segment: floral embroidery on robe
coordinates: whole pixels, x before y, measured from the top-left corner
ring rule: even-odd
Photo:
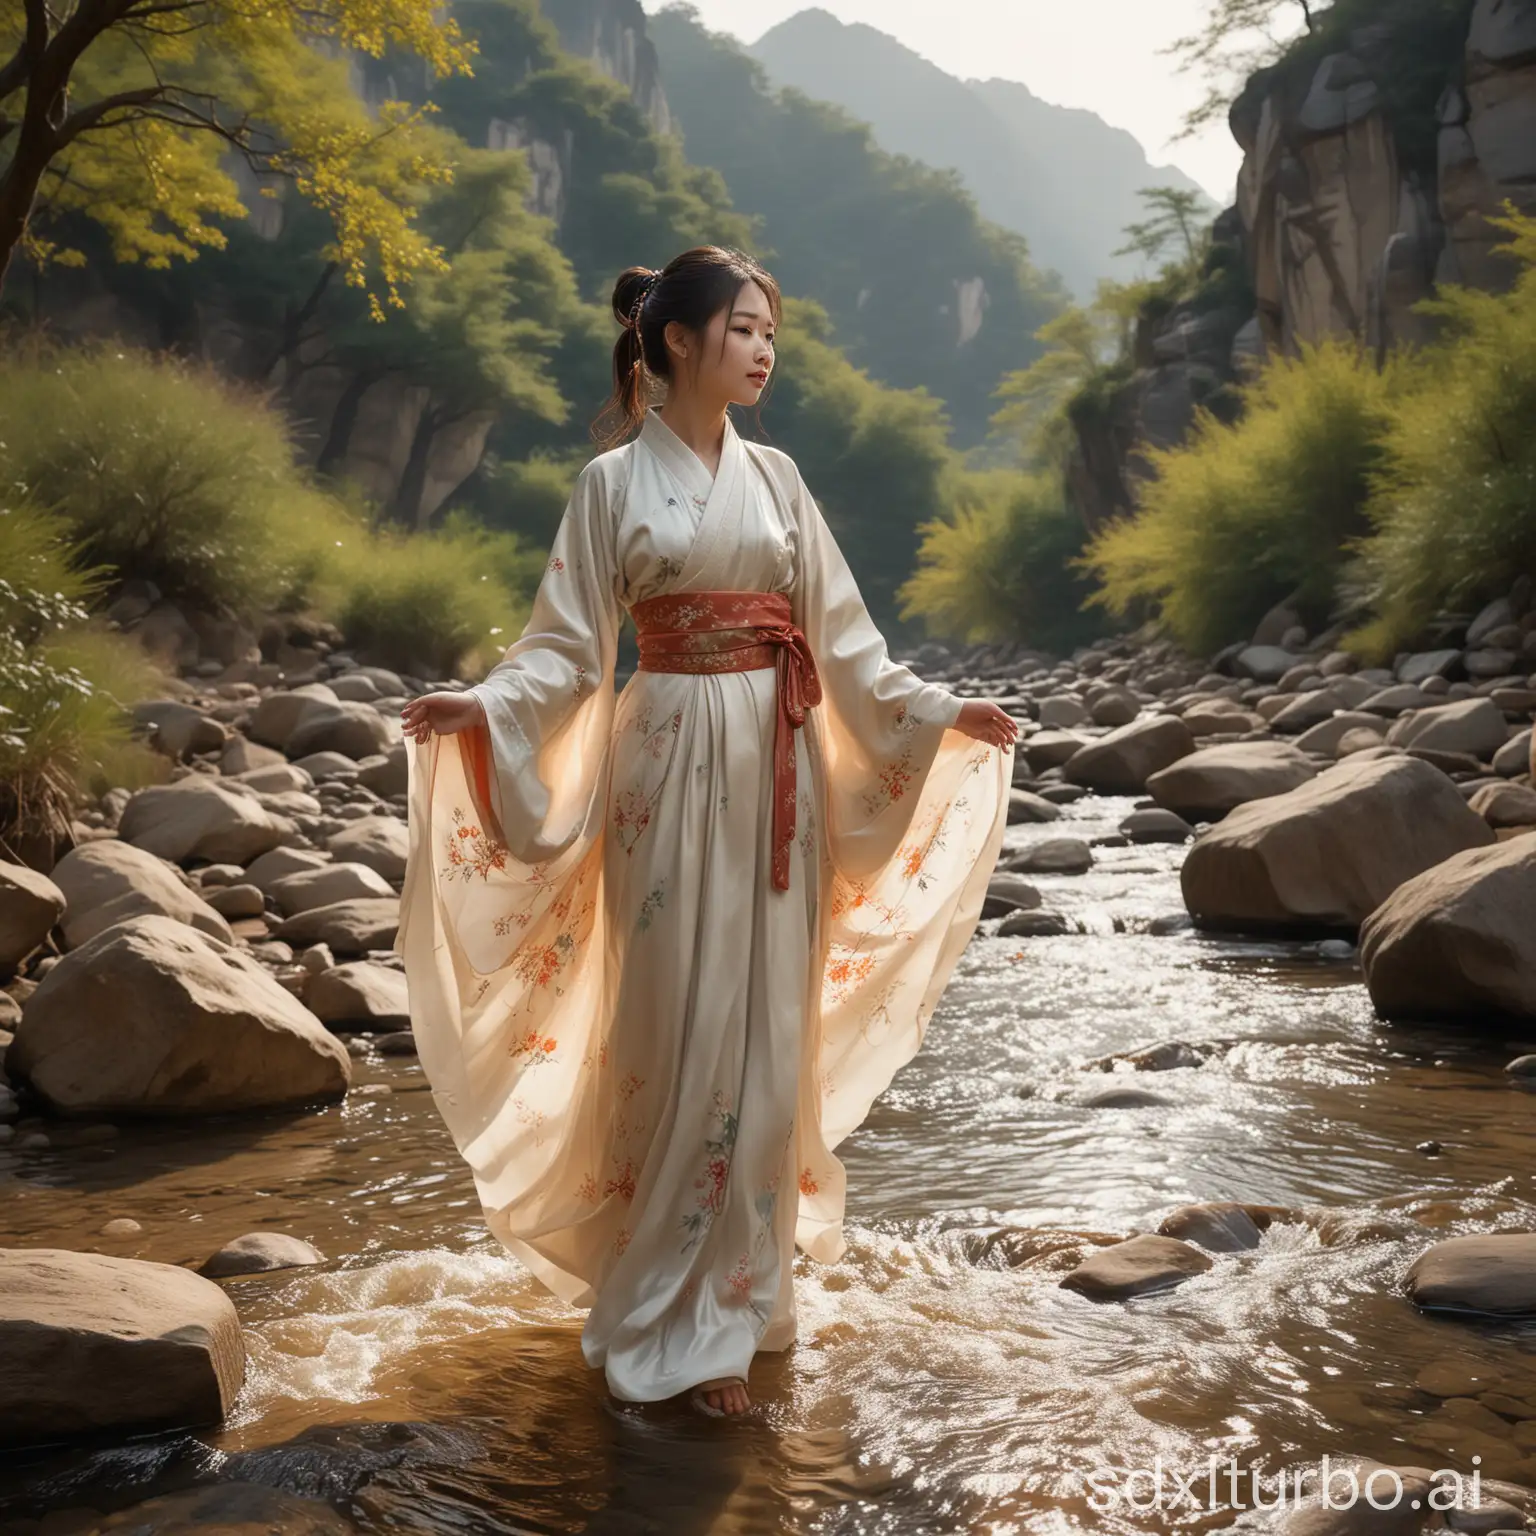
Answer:
[[[784,1349],[795,1339],[793,1251],[830,1263],[843,1253],[846,1176],[835,1151],[914,1052],[977,920],[1005,825],[1013,755],[949,730],[963,701],[891,660],[832,532],[788,456],[727,433],[714,477],[653,411],[636,441],[593,459],[578,476],[523,632],[474,692],[486,709],[486,725],[410,746],[409,852],[399,935],[420,1059],[445,1122],[472,1171],[490,1231],[553,1292],[587,1311],[581,1349],[619,1398],[655,1401],[712,1376],[744,1375],[757,1348]],[[775,670],[636,674],[615,691],[617,633],[629,604],[664,593],[785,591],[817,663],[824,694],[795,735],[797,795],[789,890],[770,883]]]

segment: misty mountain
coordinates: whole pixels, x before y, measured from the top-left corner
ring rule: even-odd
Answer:
[[[948,74],[890,36],[864,24],[845,24],[823,9],[808,9],[788,18],[747,48],[773,83],[837,105],[872,126],[877,144],[888,151],[959,172],[985,217],[1026,237],[1036,265],[1056,270],[1076,297],[1089,298],[1099,278],[1136,276],[1139,258],[1111,256],[1124,241],[1123,228],[1146,215],[1137,190],[1162,185],[1206,193],[1175,166],[1152,166],[1138,140],[1088,111],[1047,104],[1021,83],[999,79],[963,81]]]

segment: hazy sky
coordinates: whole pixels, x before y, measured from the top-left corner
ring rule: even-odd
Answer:
[[[1154,164],[1177,164],[1224,205],[1229,203],[1241,154],[1223,123],[1197,138],[1172,144],[1184,112],[1202,97],[1201,85],[1193,76],[1177,74],[1173,60],[1157,51],[1175,38],[1195,31],[1209,8],[1209,0],[820,0],[821,6],[846,22],[862,22],[892,35],[945,70],[960,77],[998,77],[1021,81],[1045,101],[1088,109],[1138,137]],[[707,27],[753,42],[773,25],[807,7],[811,0],[691,0]],[[643,0],[647,12],[659,9],[666,0]]]

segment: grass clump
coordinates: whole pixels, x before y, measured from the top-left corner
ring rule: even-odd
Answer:
[[[1279,600],[1289,598],[1313,619],[1329,612],[1350,543],[1369,531],[1366,508],[1374,477],[1384,463],[1397,400],[1405,388],[1405,364],[1395,358],[1381,371],[1352,343],[1335,341],[1303,349],[1297,358],[1278,358],[1240,391],[1242,416],[1230,425],[1202,408],[1186,445],[1147,453],[1155,477],[1144,486],[1139,511],[1100,530],[1086,549],[1083,564],[1099,578],[1093,601],[1121,618],[1157,614],[1180,642],[1195,652],[1209,652],[1251,633],[1259,618]]]

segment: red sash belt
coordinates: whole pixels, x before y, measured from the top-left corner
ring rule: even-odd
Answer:
[[[806,636],[792,621],[787,594],[750,591],[702,591],[664,594],[639,601],[630,608],[638,630],[639,670],[692,673],[734,672],[774,666],[777,670],[777,715],[773,754],[772,884],[781,891],[789,888],[790,849],[795,837],[796,791],[796,759],[793,730],[803,725],[807,709],[821,701],[821,681]]]

